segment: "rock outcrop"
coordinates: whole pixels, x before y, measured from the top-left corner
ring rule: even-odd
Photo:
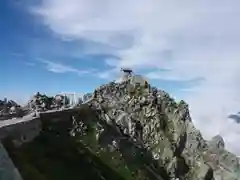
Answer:
[[[3,120],[14,117],[19,117],[23,115],[23,113],[21,109],[21,106],[16,103],[16,102],[12,100],[7,100],[6,97],[4,101],[0,100],[0,120]]]
[[[87,175],[96,180],[97,179],[155,180],[240,180],[240,172],[239,161],[236,156],[225,150],[223,139],[219,136],[214,137],[212,141],[208,142],[202,138],[200,131],[195,128],[190,117],[188,106],[184,101],[177,102],[169,96],[166,92],[150,86],[146,80],[140,76],[135,76],[120,83],[111,82],[96,89],[92,94],[88,94],[85,99],[92,99],[81,106],[78,113],[73,115],[71,120],[58,122],[57,124],[42,124],[42,130],[39,135],[34,141],[22,146],[18,150],[14,147],[10,145],[6,145],[8,150],[12,156],[24,178],[29,179],[30,175],[26,173],[26,161],[21,166],[21,153],[33,153],[35,147],[39,147],[39,151],[49,145],[49,148],[53,148],[49,156],[71,150],[76,156],[87,157],[87,160],[83,158],[82,160],[92,173]],[[42,176],[41,180],[50,180],[48,177],[60,179],[64,179],[63,176],[46,175],[40,174],[37,176]],[[32,165],[37,169],[45,165],[42,161],[37,165]],[[62,156],[66,164],[69,163],[68,159],[71,155]],[[29,155],[31,159],[38,159],[37,154]],[[67,179],[76,179],[81,176],[73,175]],[[61,157],[56,157],[56,161],[60,163]],[[79,163],[74,161],[75,164],[82,167]],[[34,160],[27,160],[30,162],[34,164]],[[41,173],[48,172],[42,169]],[[74,170],[70,171],[65,173],[67,174]]]
[[[60,94],[59,94],[54,97],[48,96],[44,94],[40,94],[38,91],[29,101],[25,107],[24,108],[31,112],[32,111],[45,111],[54,109],[58,109],[71,106],[70,105],[70,101],[68,97],[64,95]]]

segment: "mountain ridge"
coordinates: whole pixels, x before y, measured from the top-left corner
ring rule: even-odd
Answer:
[[[69,162],[68,166],[72,166],[70,160],[74,164],[81,163],[73,161],[74,157],[70,154],[66,158],[64,152],[68,153],[71,149],[73,155],[82,157],[81,153],[87,156],[91,163],[84,160],[85,165],[91,169],[95,179],[110,179],[114,176],[119,179],[132,180],[154,179],[167,180],[238,180],[240,174],[239,159],[233,154],[224,149],[224,142],[221,136],[217,135],[210,141],[206,141],[202,136],[200,131],[195,128],[190,116],[189,109],[187,103],[183,101],[176,102],[168,93],[151,86],[142,76],[130,76],[119,82],[112,82],[105,84],[94,90],[90,98],[93,98],[81,107],[78,113],[74,114],[70,120],[55,123],[45,122],[42,125],[40,135],[30,142],[17,148],[13,146],[11,138],[5,141],[4,144],[15,164],[19,170],[24,180],[30,179],[35,174],[41,180],[51,180],[57,177],[60,180],[66,178],[68,173],[73,173],[72,178],[78,180],[83,170],[79,175],[76,171],[70,170],[60,173],[59,169],[65,169],[61,167],[55,172],[50,172],[42,167],[50,163],[54,163],[55,159],[51,157],[51,161],[42,162],[43,155],[40,149],[45,152],[63,159],[63,163]],[[28,175],[31,168],[32,175]],[[86,173],[86,178],[91,175]],[[58,176],[58,171],[62,176]],[[108,175],[107,170],[112,176]],[[54,148],[58,147],[59,151]]]

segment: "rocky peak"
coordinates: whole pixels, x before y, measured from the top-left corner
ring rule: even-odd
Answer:
[[[199,130],[196,129],[193,124],[189,112],[188,105],[183,101],[177,102],[172,98],[166,92],[150,86],[146,80],[140,76],[132,76],[127,80],[120,83],[111,82],[111,83],[104,85],[94,91],[94,99],[89,103],[90,107],[94,108],[98,110],[98,118],[101,119],[109,125],[119,127],[122,135],[131,138],[134,143],[140,144],[150,152],[153,158],[158,162],[159,166],[164,168],[169,178],[190,179],[214,179],[214,175],[218,178],[217,170],[221,169],[225,161],[221,164],[217,162],[213,166],[213,163],[207,163],[208,159],[208,156],[214,156],[210,150],[212,146],[218,149],[222,149],[224,154],[229,154],[224,148],[223,139],[219,136],[214,137],[211,143],[207,143],[203,138]],[[103,126],[98,137],[105,131]],[[114,139],[115,144],[120,143],[119,139]],[[226,175],[228,179],[232,175]]]
[[[68,129],[72,139],[79,143],[106,165],[119,174],[123,179],[130,180],[194,180],[238,180],[240,173],[239,162],[237,157],[224,149],[224,141],[220,136],[216,136],[209,142],[204,140],[199,130],[195,128],[191,119],[187,103],[183,101],[177,102],[166,92],[150,85],[145,78],[139,75],[131,75],[119,83],[113,82],[100,86],[91,94],[86,95],[87,102],[81,106],[79,113],[74,116],[71,122],[71,128],[66,124],[61,127]],[[110,179],[105,176],[104,179]]]

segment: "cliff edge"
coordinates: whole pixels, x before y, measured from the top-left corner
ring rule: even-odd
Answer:
[[[111,82],[101,86],[94,91],[91,96],[91,100],[81,106],[78,112],[73,115],[71,119],[55,123],[43,121],[40,134],[31,142],[24,144],[20,147],[14,147],[11,137],[5,140],[4,144],[10,155],[14,163],[19,170],[24,180],[33,179],[39,180],[90,179],[99,179],[112,180],[112,179],[133,180],[236,180],[240,179],[240,169],[238,157],[225,150],[223,139],[218,135],[209,142],[203,139],[199,130],[196,129],[192,123],[187,104],[183,101],[177,102],[172,98],[166,92],[153,87],[141,76],[133,76],[119,83]]]

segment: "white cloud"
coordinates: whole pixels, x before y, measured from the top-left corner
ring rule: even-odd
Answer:
[[[38,60],[46,65],[45,68],[49,71],[56,73],[76,73],[78,75],[89,74],[89,73],[93,72],[93,69],[85,70],[81,70],[71,67],[71,66],[60,63],[50,61],[41,59]]]
[[[180,1],[176,0],[169,1],[157,0],[124,0],[120,1],[114,0],[104,0],[100,1],[92,0],[42,0],[41,5],[32,9],[32,11],[41,17],[45,25],[58,35],[73,39],[84,38],[100,42],[112,46],[125,45],[126,38],[122,38],[123,34],[133,38],[133,42],[131,47],[127,46],[114,53],[121,58],[119,60],[106,62],[113,67],[113,69],[125,66],[141,69],[166,68],[170,71],[163,71],[157,70],[148,74],[148,77],[160,78],[170,80],[187,80],[202,79],[199,84],[191,89],[185,99],[190,104],[192,116],[197,127],[201,129],[205,137],[209,138],[217,133],[221,133],[227,142],[227,146],[233,151],[240,154],[240,149],[235,147],[240,138],[240,126],[227,120],[227,116],[240,110],[240,85],[238,84],[240,79],[240,26],[238,22],[240,17],[240,0],[230,0],[226,1],[222,0],[184,0]],[[67,71],[74,71],[71,68]]]

